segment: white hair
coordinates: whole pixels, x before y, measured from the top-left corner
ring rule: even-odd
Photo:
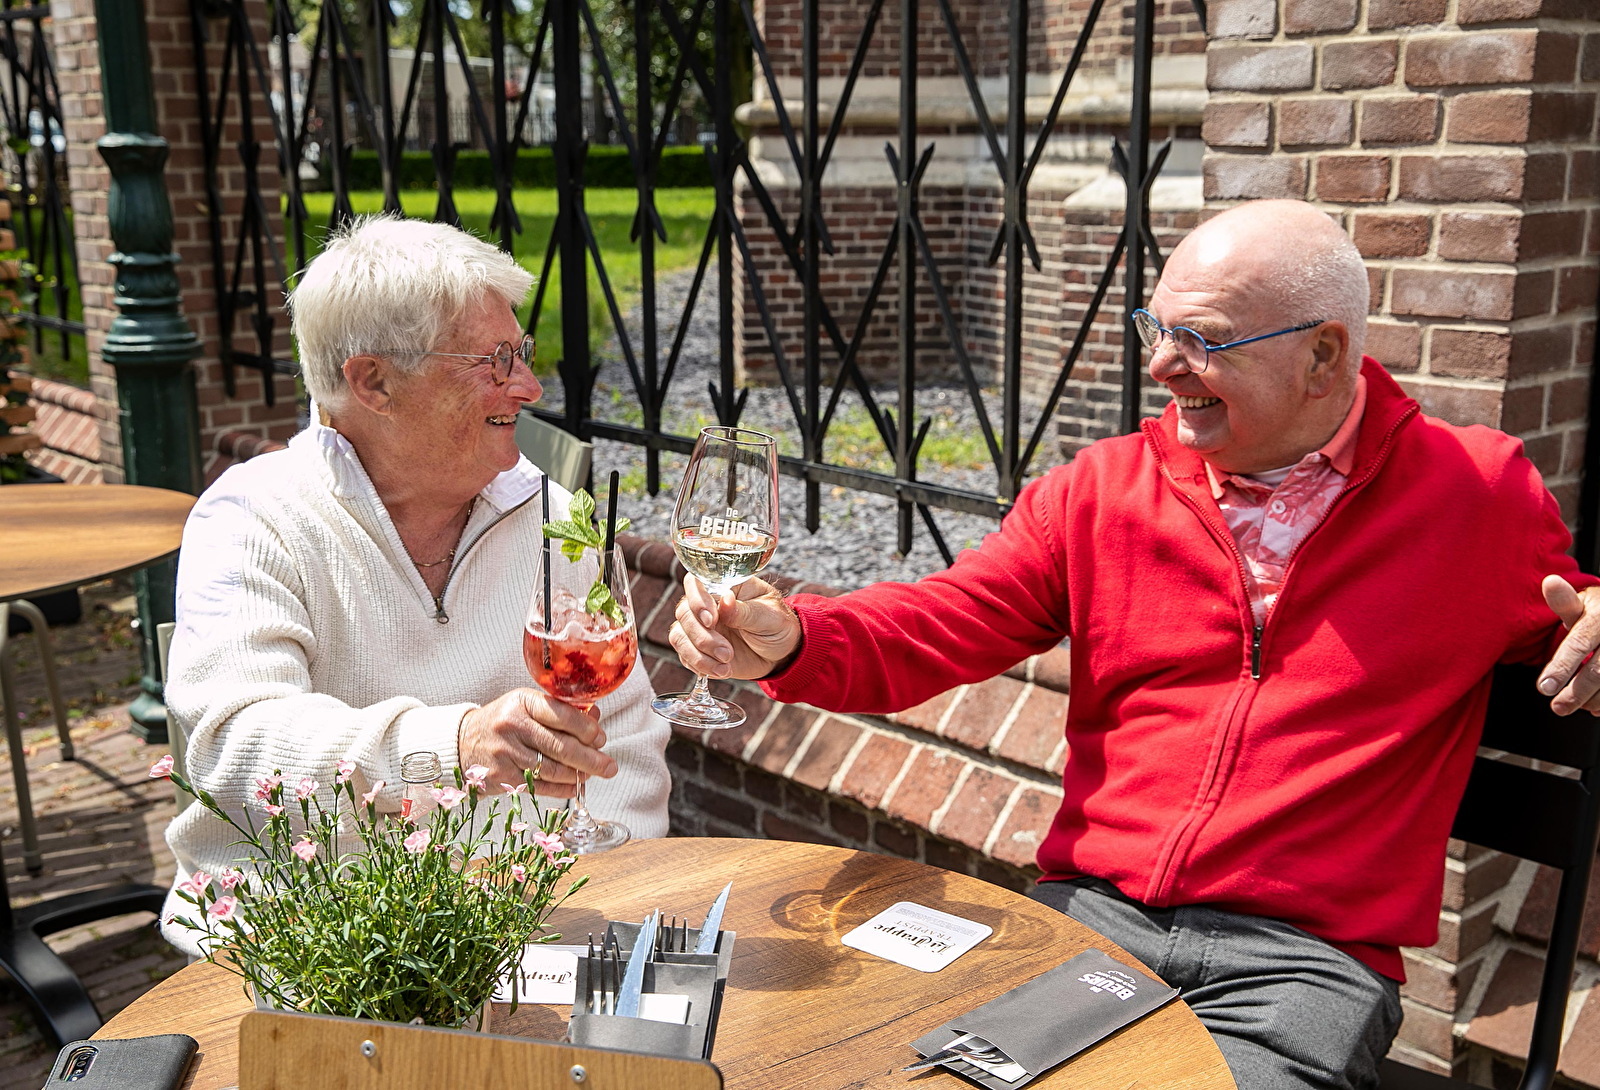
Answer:
[[[1308,247],[1280,265],[1274,276],[1276,294],[1282,305],[1285,325],[1296,325],[1307,322],[1338,320],[1346,327],[1349,341],[1346,358],[1354,370],[1359,370],[1366,337],[1370,298],[1370,290],[1366,267],[1360,253],[1344,231],[1335,226],[1325,236],[1307,241]]]
[[[350,394],[341,368],[348,358],[366,353],[391,358],[401,371],[415,371],[428,352],[436,348],[461,314],[491,293],[515,308],[526,298],[535,278],[502,250],[450,225],[380,215],[359,217],[332,233],[321,253],[311,261],[287,300],[307,391],[319,405],[332,409],[344,407]]]

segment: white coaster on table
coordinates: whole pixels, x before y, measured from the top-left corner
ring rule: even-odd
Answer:
[[[841,940],[845,945],[923,972],[938,972],[993,933],[991,927],[911,902],[898,902],[843,936]]]

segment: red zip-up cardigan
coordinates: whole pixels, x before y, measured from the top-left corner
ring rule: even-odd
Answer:
[[[1494,664],[1538,660],[1553,650],[1561,629],[1539,593],[1542,576],[1560,573],[1582,587],[1558,508],[1516,439],[1486,427],[1457,427],[1423,415],[1379,364],[1364,359],[1369,394],[1351,476],[1323,522],[1292,555],[1281,594],[1260,630],[1252,622],[1242,557],[1210,493],[1202,461],[1176,441],[1174,407],[1135,434],[1098,442],[1025,489],[1000,530],[944,571],[914,584],[883,583],[837,598],[795,595],[804,645],[790,669],[761,683],[770,696],[838,711],[885,713],[912,706],[956,685],[986,679],[1070,636],[1071,676],[1063,802],[1037,855],[1046,880],[1092,874],[1152,907],[1202,903],[1288,922],[1324,939],[1389,977],[1405,979],[1397,946],[1430,946],[1436,939],[1447,834],[1476,749]]]

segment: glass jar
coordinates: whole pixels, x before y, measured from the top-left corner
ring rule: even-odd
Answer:
[[[414,806],[421,805],[429,796],[429,792],[441,779],[443,771],[441,759],[438,754],[430,751],[418,751],[404,755],[401,764],[401,777],[405,785],[401,813],[402,818],[410,817]]]

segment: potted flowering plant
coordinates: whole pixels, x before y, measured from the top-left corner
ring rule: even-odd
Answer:
[[[520,796],[532,797],[532,781],[511,785],[480,814],[477,804],[486,786],[487,768],[452,769],[454,784],[431,788],[435,806],[428,820],[377,813],[376,800],[384,782],[357,797],[352,762],[338,761],[330,805],[310,776],[288,785],[279,773],[257,778],[255,796],[266,816],[260,827],[247,810],[242,825],[207,793],[175,773],[169,755],[152,766],[151,776],[169,777],[241,833],[243,867],[190,875],[177,891],[196,911],[176,921],[207,934],[205,958],[245,977],[260,1004],[288,1010],[440,1026],[479,1025],[498,982],[519,967],[525,944],[559,939],[543,927],[550,912],[586,882],[581,876],[557,891],[575,859],[556,834],[562,814],[533,805],[533,821],[524,818]]]

